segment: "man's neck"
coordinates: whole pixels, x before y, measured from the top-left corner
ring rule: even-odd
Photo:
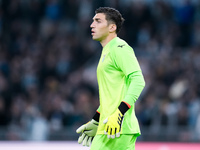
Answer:
[[[110,42],[113,38],[117,37],[117,34],[110,34],[107,38],[101,41],[100,42],[103,48],[107,45],[106,44]]]

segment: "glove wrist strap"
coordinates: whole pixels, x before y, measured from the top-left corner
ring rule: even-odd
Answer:
[[[98,122],[99,122],[99,120],[100,114],[97,110],[95,114],[93,117],[94,120]]]
[[[123,115],[126,113],[131,106],[128,104],[122,101],[118,108]]]

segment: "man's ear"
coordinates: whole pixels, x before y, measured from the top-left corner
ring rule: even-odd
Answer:
[[[114,24],[110,24],[109,27],[109,31],[111,32],[115,32],[117,28],[118,27]]]

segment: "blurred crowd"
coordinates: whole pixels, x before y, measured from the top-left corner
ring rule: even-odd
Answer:
[[[140,123],[142,132],[141,140],[162,140],[191,141],[200,141],[200,45],[200,2],[196,0],[112,0],[108,1],[104,0],[0,0],[0,140],[48,140],[51,133],[57,132],[68,127],[72,127],[72,130],[65,130],[66,134],[71,133],[76,134],[75,129],[80,125],[90,120],[95,112],[99,104],[98,97],[98,88],[96,78],[96,68],[101,52],[101,45],[91,39],[90,24],[91,24],[95,9],[101,6],[109,6],[118,9],[126,20],[119,36],[128,42],[133,48],[140,64],[146,82],[146,86],[136,104],[136,114]]]

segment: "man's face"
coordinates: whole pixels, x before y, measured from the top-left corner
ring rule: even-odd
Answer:
[[[97,13],[93,18],[93,21],[91,25],[90,24],[92,35],[93,40],[100,41],[104,40],[109,34],[109,25],[106,19],[106,18],[105,14],[101,13]]]

